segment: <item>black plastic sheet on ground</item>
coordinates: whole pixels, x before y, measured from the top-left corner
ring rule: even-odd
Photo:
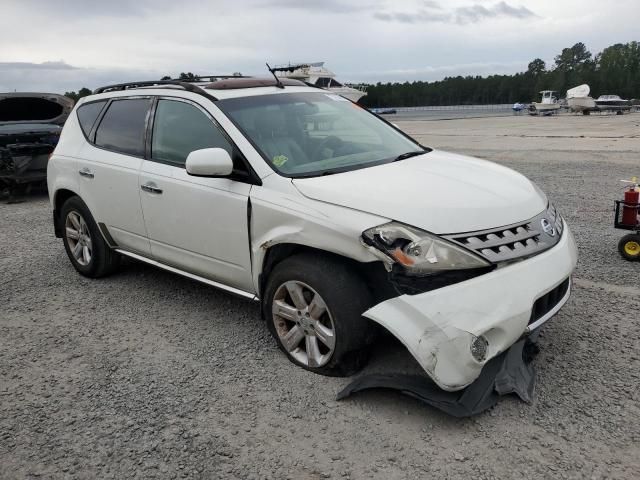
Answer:
[[[532,362],[533,357],[538,351],[537,345],[528,339],[522,339],[505,352],[487,362],[480,375],[475,381],[463,390],[455,392],[445,392],[429,379],[423,376],[400,374],[370,374],[357,378],[338,393],[337,400],[341,400],[357,392],[368,389],[380,388],[397,390],[456,417],[467,417],[476,415],[494,406],[502,395],[514,394],[527,403],[532,401],[535,384],[535,372]]]

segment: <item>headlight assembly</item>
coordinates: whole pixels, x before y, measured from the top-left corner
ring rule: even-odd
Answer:
[[[362,233],[365,243],[376,248],[406,269],[407,274],[414,275],[426,275],[445,271],[481,268],[491,265],[488,261],[469,251],[439,237],[416,228],[395,222],[391,222],[368,230]]]
[[[559,235],[561,235],[563,230],[563,219],[561,215],[553,203],[549,201],[547,211],[549,213],[550,219],[553,223]]]

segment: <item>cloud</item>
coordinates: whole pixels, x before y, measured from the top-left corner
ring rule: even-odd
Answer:
[[[424,7],[428,8],[441,10],[442,9],[441,5],[437,2],[433,0],[423,0],[422,4],[423,2]]]
[[[387,12],[374,12],[373,17],[379,20],[387,22],[395,22],[408,24],[425,23],[453,23],[461,25],[481,22],[485,20],[502,17],[517,19],[524,19],[538,16],[534,12],[523,6],[512,6],[503,1],[488,7],[478,4],[456,8],[447,12],[436,1],[426,0],[423,3],[423,7],[413,12],[401,12],[397,11]]]
[[[5,72],[15,70],[37,70],[41,71],[46,70],[74,70],[78,67],[74,67],[62,61],[47,61],[41,63],[19,62],[0,62],[0,72]]]
[[[339,0],[267,0],[259,5],[264,8],[269,8],[311,11],[325,13],[336,13],[340,14],[347,13],[351,13],[369,9],[374,7],[373,3],[369,2],[357,4],[353,2],[346,2]]]
[[[387,12],[375,12],[373,15],[376,19],[389,22],[396,22],[409,24],[422,23],[449,23],[452,18],[452,14],[442,13],[434,13],[423,9],[413,13],[397,12],[385,13]]]
[[[63,93],[67,91],[76,91],[83,87],[94,89],[100,86],[129,81],[137,81],[141,79],[160,79],[164,73],[139,69],[105,68],[83,68],[74,66],[60,60],[39,63],[21,62],[0,62],[0,92],[7,91],[33,91],[57,93]]]
[[[455,19],[456,23],[460,24],[477,23],[483,20],[500,17],[508,17],[516,19],[524,19],[537,16],[530,10],[524,6],[514,7],[502,1],[488,8],[478,4],[467,7],[462,7],[455,9]]]
[[[107,3],[90,0],[15,0],[2,2],[0,37],[0,82],[0,91],[27,90],[61,92],[122,82],[176,76],[183,71],[205,74],[240,72],[262,76],[266,74],[264,62],[274,63],[324,61],[340,81],[437,80],[445,75],[506,73],[520,71],[535,57],[551,61],[555,55],[578,40],[585,42],[593,53],[615,43],[628,41],[636,37],[640,5],[639,0],[618,0],[614,11],[600,0],[320,0],[138,0],[113,0]],[[518,66],[500,65],[521,60]],[[530,21],[537,13],[542,19]],[[527,34],[522,34],[526,22]]]
[[[127,0],[110,0],[108,4],[101,2],[90,0],[65,0],[62,2],[52,2],[49,0],[20,0],[21,7],[35,11],[44,11],[54,15],[69,19],[70,18],[80,18],[85,19],[91,17],[142,17],[150,13],[159,8],[166,9],[170,7],[175,3],[170,0],[138,0],[134,2]]]

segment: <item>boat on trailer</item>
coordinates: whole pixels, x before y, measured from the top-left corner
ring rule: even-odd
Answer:
[[[592,111],[596,110],[596,101],[589,95],[590,91],[590,87],[586,83],[568,90],[567,91],[567,101],[569,109],[573,112],[581,113],[587,116]]]
[[[631,101],[623,99],[617,95],[601,95],[595,102],[598,110],[603,111],[614,111],[618,114],[622,114],[626,111],[630,111],[631,107]]]
[[[335,80],[335,73],[331,71],[324,66],[324,62],[314,62],[312,63],[306,63],[282,65],[277,66],[272,69],[278,77],[300,80],[330,91],[336,94],[355,102],[367,94],[364,86],[345,84]]]
[[[534,115],[542,114],[543,115],[550,115],[560,110],[561,106],[556,95],[556,91],[549,90],[545,90],[540,92],[541,96],[541,102],[532,102],[529,106],[529,114]]]

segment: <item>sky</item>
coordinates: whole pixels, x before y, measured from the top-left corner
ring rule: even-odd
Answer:
[[[188,71],[203,75],[240,73],[265,76],[265,62],[272,64],[325,61],[327,67],[337,73],[337,79],[348,82],[431,81],[454,75],[487,75],[524,71],[531,60],[538,57],[550,64],[561,49],[583,41],[594,55],[609,45],[640,39],[640,0],[349,0],[57,0],[0,0],[0,91],[37,91],[62,92],[128,81],[155,79]]]

